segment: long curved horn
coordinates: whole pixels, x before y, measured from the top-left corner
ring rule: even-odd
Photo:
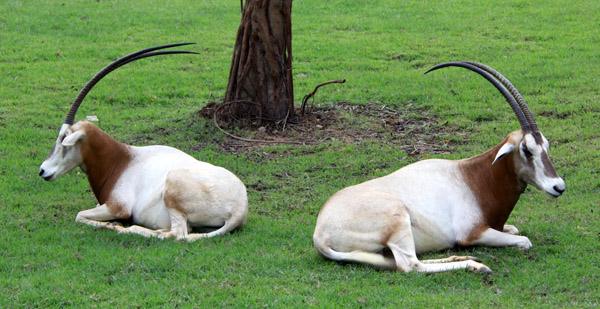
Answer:
[[[461,62],[448,62],[436,65],[424,73],[426,74],[432,71],[447,67],[453,66],[465,68],[472,71],[477,73],[485,78],[496,87],[504,97],[509,105],[510,105],[518,120],[521,126],[522,130],[526,132],[530,132],[531,128],[524,113],[515,99],[506,88],[503,84],[499,82],[496,78],[486,71],[481,69],[480,68],[469,63]]]
[[[468,61],[467,63],[471,64],[480,68],[490,73],[497,79],[506,87],[516,100],[524,114],[533,132],[537,132],[538,130],[534,117],[530,110],[529,111],[528,105],[523,97],[514,85],[503,75],[499,72],[493,68],[487,65],[475,62]]]
[[[157,51],[157,50],[174,47],[194,44],[196,43],[177,43],[175,44],[171,44],[153,47],[141,50],[122,57],[116,60],[99,71],[93,78],[88,81],[78,94],[76,98],[73,102],[64,122],[66,124],[71,125],[73,124],[75,115],[83,100],[89,92],[100,80],[111,72],[124,65],[137,60],[149,57],[161,55],[180,54],[197,54],[196,52],[186,51]]]

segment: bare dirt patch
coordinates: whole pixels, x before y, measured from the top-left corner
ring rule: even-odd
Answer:
[[[260,121],[240,123],[240,122],[219,120],[219,125],[227,132],[245,139],[262,140],[264,142],[249,142],[229,137],[225,138],[219,145],[224,151],[238,153],[252,151],[265,146],[276,144],[317,145],[334,141],[339,141],[349,144],[356,144],[369,141],[396,145],[409,154],[413,156],[425,153],[448,153],[453,145],[465,142],[466,134],[438,119],[428,110],[410,103],[403,103],[401,108],[392,108],[381,104],[369,103],[360,105],[346,102],[340,102],[329,106],[313,108],[293,122],[263,126]],[[202,116],[212,120],[215,106],[213,102],[198,112]]]

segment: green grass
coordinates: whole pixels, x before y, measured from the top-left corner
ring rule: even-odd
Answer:
[[[97,306],[282,306],[459,307],[499,306],[599,307],[600,241],[600,64],[600,1],[396,1],[295,1],[293,11],[296,102],[318,82],[345,77],[347,84],[323,88],[315,99],[320,105],[343,100],[358,104],[375,102],[401,109],[406,103],[429,109],[441,119],[470,133],[467,141],[444,159],[472,156],[498,143],[506,134],[519,126],[499,94],[483,79],[464,70],[450,69],[423,76],[424,69],[438,62],[467,59],[488,63],[507,75],[521,89],[551,145],[553,161],[569,187],[565,195],[556,201],[533,189],[527,189],[510,219],[535,245],[527,254],[511,248],[474,248],[427,254],[429,258],[458,253],[478,256],[496,272],[490,277],[461,271],[432,275],[385,272],[358,265],[341,265],[319,258],[312,247],[311,238],[317,212],[326,199],[337,190],[393,171],[415,160],[393,146],[370,143],[351,145],[336,143],[315,147],[274,146],[263,150],[276,155],[267,157],[258,152],[245,155],[226,154],[211,142],[224,139],[211,123],[193,116],[206,102],[223,97],[239,15],[238,1],[4,1],[0,2],[0,228],[0,307]],[[71,100],[91,75],[114,58],[149,45],[194,40],[199,56],[179,56],[142,60],[110,75],[88,97],[77,116],[98,115],[101,127],[117,139],[134,144],[167,144],[180,148],[198,158],[231,169],[249,186],[250,212],[248,226],[235,234],[189,244],[149,239],[93,229],[73,222],[77,212],[96,205],[83,174],[77,170],[50,184],[37,177],[39,164],[45,159]]]

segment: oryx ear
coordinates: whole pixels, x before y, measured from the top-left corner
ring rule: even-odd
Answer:
[[[83,130],[78,130],[68,135],[63,139],[62,144],[64,146],[72,146],[74,145],[85,136],[85,134]]]
[[[494,160],[492,163],[492,165],[497,162],[497,161],[513,151],[515,147],[513,144],[509,143],[505,143],[499,150],[496,155]]]

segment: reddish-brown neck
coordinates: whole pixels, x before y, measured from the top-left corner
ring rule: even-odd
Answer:
[[[459,166],[467,184],[475,196],[483,215],[483,224],[501,231],[510,214],[517,202],[520,195],[526,187],[526,183],[519,180],[516,170],[512,154],[509,154],[499,160],[493,165],[491,165],[498,151],[507,140],[506,138],[502,143],[498,145],[481,155],[462,161]]]
[[[106,203],[109,199],[115,184],[131,160],[131,154],[128,146],[116,141],[96,127],[92,125],[85,126],[86,136],[81,145],[81,152],[83,161],[90,185],[99,203],[102,204]]]

